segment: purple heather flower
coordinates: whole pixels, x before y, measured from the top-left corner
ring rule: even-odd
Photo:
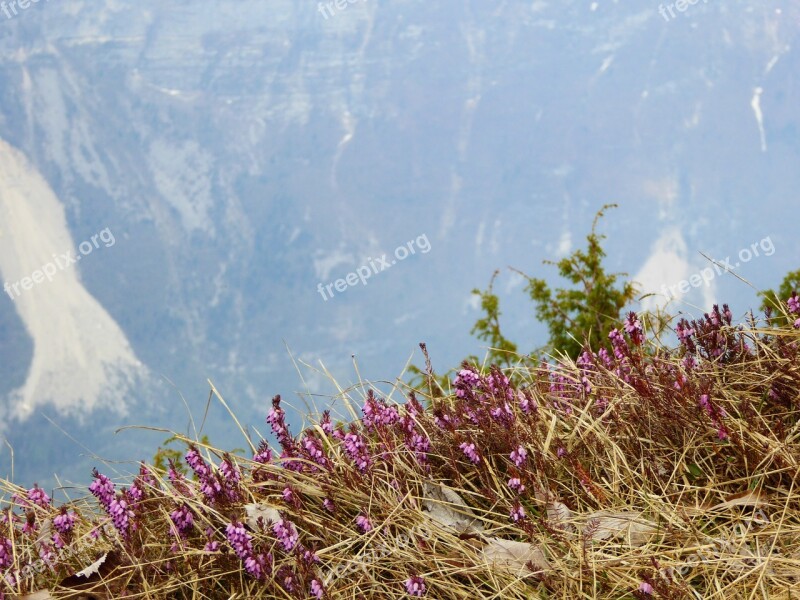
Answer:
[[[324,597],[324,589],[322,583],[316,579],[312,579],[310,586],[310,592],[313,597],[319,600]]]
[[[108,507],[108,512],[112,519],[114,526],[123,537],[127,536],[129,528],[131,524],[130,520],[134,517],[133,511],[128,508],[128,504],[125,498],[121,497],[112,500]]]
[[[175,510],[170,515],[171,522],[176,526],[177,532],[179,537],[184,538],[186,537],[193,527],[193,515],[188,506],[184,503],[182,506]]]
[[[168,471],[168,478],[175,490],[184,496],[193,496],[194,494],[187,484],[184,475],[177,470],[171,459],[170,460],[170,467]]]
[[[220,547],[220,543],[219,542],[214,540],[209,540],[205,545],[203,549],[206,552],[218,552]]]
[[[520,409],[526,414],[530,414],[532,412],[537,410],[538,406],[535,400],[528,397],[523,391],[519,390],[518,395]]]
[[[151,472],[146,464],[142,463],[140,465],[139,476],[143,484],[152,487],[156,487],[157,483],[156,479]]]
[[[498,407],[491,409],[490,413],[493,418],[497,421],[504,424],[509,425],[514,422],[514,414],[508,402],[504,402],[502,407]]]
[[[320,422],[320,426],[323,431],[326,435],[331,435],[333,432],[333,427],[330,416],[330,411],[327,410],[323,412],[322,418]]]
[[[51,537],[53,544],[56,549],[61,549],[65,547],[65,543],[59,532],[55,531]]]
[[[135,502],[140,502],[144,497],[144,493],[135,480],[130,487],[128,491],[128,497]]]
[[[638,591],[644,594],[651,595],[652,595],[654,590],[653,589],[652,585],[646,582],[641,582],[638,588]]]
[[[424,580],[421,576],[412,576],[405,581],[405,586],[407,591],[409,595],[419,597],[423,597],[426,593],[426,586]]]
[[[269,447],[266,441],[262,441],[259,446],[258,451],[254,454],[253,461],[262,464],[266,464],[270,462],[273,458],[272,451]]]
[[[454,421],[449,414],[441,412],[434,412],[434,423],[438,428],[443,429],[449,429],[455,425]]]
[[[107,510],[114,499],[114,485],[109,478],[93,469],[93,476],[95,480],[89,487],[89,491],[96,497],[103,507]]]
[[[324,509],[331,513],[335,513],[335,506],[332,500],[331,499],[326,497],[324,499],[322,504]]]
[[[787,303],[788,309],[791,314],[800,314],[800,297],[797,296],[796,292],[793,292],[791,296],[788,298]]]
[[[624,328],[631,340],[636,345],[640,345],[643,340],[643,330],[640,322],[637,317],[635,312],[630,312],[625,321]]]
[[[711,406],[709,400],[709,396],[706,394],[702,394],[699,399],[699,403],[700,407],[710,414],[711,412]]]
[[[67,512],[65,507],[61,507],[61,513],[53,518],[53,525],[58,532],[63,535],[67,535],[72,529],[78,518],[74,512]]]
[[[280,406],[281,399],[279,394],[272,399],[272,407],[266,419],[284,451],[291,450],[294,446],[294,441],[289,432],[288,427],[285,422],[285,412]]]
[[[729,325],[731,325],[732,320],[733,316],[728,304],[724,304],[723,307],[723,314],[725,322]]]
[[[520,478],[510,478],[508,482],[508,487],[517,492],[521,493],[525,490],[525,486],[521,482]]]
[[[13,547],[11,540],[4,538],[0,538],[0,569],[6,570],[14,564]]]
[[[222,491],[222,486],[213,472],[210,467],[200,455],[196,448],[191,447],[185,456],[185,460],[195,473],[199,482],[201,491],[206,498],[210,500],[216,500]]]
[[[524,508],[520,504],[516,504],[512,509],[510,513],[510,517],[515,523],[525,518],[526,514]]]
[[[430,440],[425,436],[415,432],[411,437],[410,441],[407,441],[408,448],[413,451],[420,462],[425,462],[427,459],[427,455],[430,449]]]
[[[362,514],[359,514],[356,519],[356,523],[359,528],[363,533],[367,533],[373,529],[373,525],[368,517]]]
[[[291,594],[295,589],[295,576],[291,569],[287,567],[282,567],[277,574],[276,578],[284,589]]]
[[[244,565],[246,570],[255,578],[260,580],[264,573],[263,565],[264,561],[262,555],[257,558],[253,555],[252,538],[247,532],[243,524],[236,522],[226,525],[226,537],[233,549]]]
[[[798,329],[800,329],[800,318],[799,318],[794,322],[793,327],[793,328]]]
[[[563,458],[567,453],[566,449],[560,446],[557,450],[557,454],[558,458]]]
[[[273,532],[285,551],[290,552],[297,544],[299,537],[297,530],[291,522],[285,519],[281,519],[273,524]]]
[[[625,358],[628,347],[621,333],[617,329],[613,329],[609,334],[608,337],[612,344],[614,354],[617,360],[621,360]]]
[[[312,565],[320,562],[320,560],[316,553],[312,549],[304,548],[302,552],[302,558],[304,562],[308,565]]]
[[[613,363],[611,356],[605,348],[600,348],[597,353],[598,358],[599,358],[605,367],[610,369],[612,367]]]
[[[478,453],[475,448],[475,444],[473,443],[468,444],[465,442],[460,444],[460,448],[471,462],[474,464],[478,464],[480,461],[480,457]]]
[[[212,471],[205,461],[200,455],[197,449],[193,447],[191,447],[184,457],[186,461],[200,480],[206,479],[212,476]]]
[[[241,480],[241,474],[238,467],[233,462],[229,456],[225,455],[219,466],[219,473],[223,480],[230,484],[235,485]]]
[[[368,451],[363,439],[359,434],[351,432],[344,436],[343,444],[347,455],[356,465],[361,472],[365,472],[370,464],[370,459]]]
[[[517,467],[521,467],[527,459],[527,451],[521,444],[516,450],[512,451],[510,455],[510,459],[514,462]]]
[[[576,365],[584,371],[590,369],[593,364],[593,356],[591,352],[586,348],[579,356],[576,361]]]
[[[48,495],[36,484],[33,485],[35,486],[27,491],[27,498],[30,502],[43,508],[47,508],[50,503],[50,499]]]
[[[394,424],[399,418],[399,414],[395,406],[388,406],[384,400],[375,398],[372,390],[369,389],[365,403],[362,409],[364,416],[363,420],[365,427],[369,430],[378,426]]]
[[[479,375],[470,369],[461,369],[455,379],[453,384],[456,389],[456,396],[462,399],[466,397],[468,391],[470,391],[478,385],[480,381]]]

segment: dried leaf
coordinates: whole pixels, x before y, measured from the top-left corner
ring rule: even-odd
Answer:
[[[108,554],[106,553],[89,566],[78,572],[74,576],[78,578],[89,578],[94,575],[99,573],[101,565],[106,561]]]
[[[550,565],[541,549],[529,543],[507,540],[500,538],[491,537],[487,539],[487,544],[484,548],[482,554],[486,561],[493,567],[517,576],[521,576],[551,569]]]
[[[259,517],[263,518],[264,525],[268,525],[281,519],[278,509],[264,504],[256,503],[252,503],[244,506],[246,514],[246,524],[255,530],[258,529],[258,521]]]
[[[756,490],[750,490],[745,492],[734,494],[727,497],[724,501],[710,507],[710,510],[729,508],[735,506],[755,506],[753,507],[769,506],[769,501],[767,495],[760,491]]]
[[[48,591],[42,590],[34,593],[28,594],[23,596],[13,597],[14,600],[53,600],[53,596]]]
[[[583,531],[593,540],[603,540],[621,536],[625,537],[631,546],[641,546],[647,543],[649,539],[657,530],[656,524],[644,518],[641,512],[633,511],[608,511],[602,510],[591,513],[585,517],[586,521]]]
[[[572,519],[573,515],[572,511],[563,503],[559,501],[549,501],[546,506],[546,509],[548,520],[557,527],[561,529],[571,529],[574,527],[568,522]]]
[[[445,486],[438,484],[425,483],[423,489],[424,498],[422,503],[430,518],[440,524],[454,529],[460,533],[477,533],[483,531],[483,527],[474,514],[472,510],[455,491]]]

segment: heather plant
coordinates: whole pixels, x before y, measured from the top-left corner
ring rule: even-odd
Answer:
[[[185,474],[172,459],[164,470],[142,463],[133,479],[114,479],[97,469],[87,495],[60,503],[40,487],[23,488],[6,481],[0,511],[0,598],[22,598],[39,591],[37,598],[285,598],[289,599],[402,598],[470,599],[477,598],[787,598],[800,589],[800,497],[797,490],[800,418],[800,330],[790,324],[733,323],[731,310],[724,304],[695,320],[676,320],[677,346],[668,348],[647,333],[638,314],[628,313],[602,344],[584,346],[579,354],[512,368],[461,366],[445,390],[431,396],[398,384],[407,400],[400,405],[384,399],[368,384],[339,393],[348,414],[322,413],[303,431],[291,432],[280,395],[273,398],[266,419],[275,443],[247,438],[248,456],[237,456],[178,434]],[[789,295],[777,308],[786,315],[797,313],[796,295]]]

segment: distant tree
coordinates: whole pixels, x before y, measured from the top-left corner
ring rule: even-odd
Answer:
[[[490,343],[487,358],[488,362],[500,365],[510,366],[514,359],[517,352],[517,346],[502,335],[499,321],[500,313],[498,296],[493,293],[493,285],[496,278],[499,274],[499,270],[495,270],[491,278],[487,290],[472,289],[472,294],[479,296],[481,303],[481,308],[486,316],[477,320],[471,331],[477,338]],[[469,357],[468,362],[477,362],[476,357]]]
[[[595,216],[585,250],[578,249],[571,255],[556,262],[545,260],[545,264],[557,266],[559,274],[569,285],[565,287],[551,288],[544,279],[531,277],[516,269],[527,281],[526,290],[535,306],[536,318],[549,329],[549,338],[546,344],[526,355],[519,355],[516,344],[502,334],[500,322],[500,301],[493,288],[499,271],[494,272],[486,290],[473,289],[472,293],[479,298],[483,316],[477,320],[471,331],[479,339],[490,344],[486,356],[487,362],[507,367],[515,365],[537,364],[543,353],[562,354],[577,358],[587,343],[593,348],[608,347],[608,333],[621,324],[621,312],[636,296],[635,284],[625,279],[626,273],[607,273],[602,264],[606,255],[601,245],[605,237],[597,233],[598,222],[608,209],[618,205],[610,204],[602,207]],[[410,386],[422,391],[425,387],[432,397],[444,395],[449,383],[449,373],[437,376],[428,367],[425,371],[411,364],[409,371],[412,375]],[[465,361],[471,364],[480,364],[478,357],[470,356]]]
[[[777,293],[771,289],[763,291],[759,295],[763,298],[761,308],[769,318],[769,322],[773,325],[783,327],[795,322],[796,316],[790,320],[785,313],[784,304],[794,291],[800,293],[800,270],[796,270],[788,273],[783,280]]]
[[[558,269],[559,275],[573,286],[551,289],[545,280],[528,276],[518,270],[528,281],[526,289],[535,305],[537,319],[547,325],[550,334],[546,350],[555,353],[564,353],[574,359],[578,357],[587,342],[594,349],[608,344],[608,333],[620,323],[620,312],[635,298],[636,290],[633,282],[621,279],[626,273],[608,274],[601,263],[606,255],[600,243],[606,238],[596,232],[598,222],[608,208],[616,208],[614,203],[602,207],[595,216],[591,232],[586,238],[588,243],[585,251],[578,249],[571,255],[556,262],[545,260],[544,264],[555,265]]]

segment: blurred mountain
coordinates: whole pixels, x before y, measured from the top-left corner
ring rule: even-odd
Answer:
[[[278,393],[300,411],[327,405],[338,391],[323,372],[327,369],[343,386],[398,377],[420,341],[427,341],[437,369],[444,371],[481,346],[468,335],[478,311],[469,290],[486,285],[493,270],[510,265],[538,275],[554,275],[540,261],[560,257],[582,244],[597,208],[611,200],[622,205],[604,221],[610,268],[635,274],[647,293],[675,285],[709,265],[699,252],[732,264],[757,289],[775,285],[800,259],[795,223],[800,185],[800,89],[797,85],[800,6],[790,2],[703,2],[669,13],[671,4],[570,1],[432,2],[405,0],[337,3],[81,0],[41,3],[0,18],[0,265],[3,281],[22,290],[0,295],[0,386],[5,435],[14,450],[15,480],[49,482],[54,472],[85,483],[96,453],[113,460],[149,458],[164,433],[114,429],[135,424],[192,432],[189,415],[220,446],[244,446],[237,427],[216,401],[204,419],[210,378],[240,419],[262,431],[271,396]],[[508,335],[527,349],[544,342],[517,277],[506,270],[498,283]],[[756,302],[754,289],[723,273],[683,297],[674,307],[697,314],[718,300],[732,302],[740,315]],[[319,290],[385,255],[392,267],[362,283]],[[81,259],[23,290],[22,281],[69,251]],[[394,248],[427,241],[430,246],[400,259]],[[3,468],[10,475],[11,452],[3,448]],[[759,256],[738,255],[755,244]]]

